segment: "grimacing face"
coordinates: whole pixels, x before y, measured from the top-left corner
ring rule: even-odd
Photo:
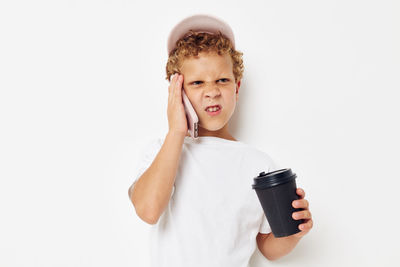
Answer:
[[[184,59],[179,70],[183,76],[183,86],[186,93],[196,112],[199,119],[199,136],[216,136],[229,139],[232,138],[228,131],[228,123],[234,112],[238,98],[238,92],[240,85],[240,80],[236,85],[233,70],[233,65],[229,54],[219,55],[214,52],[209,53],[203,52],[196,57],[192,57]],[[222,107],[221,111],[218,115],[212,116],[206,112],[206,108],[211,105],[218,105]]]

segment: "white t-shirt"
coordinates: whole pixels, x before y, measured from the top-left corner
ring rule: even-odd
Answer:
[[[269,172],[277,169],[275,164],[267,154],[251,146],[239,141],[235,141],[209,136],[203,136],[194,141],[191,137],[185,136],[181,156],[170,201],[156,224],[150,226],[150,247],[151,263],[153,267],[213,266],[246,267],[252,255],[257,248],[256,237],[258,233],[270,233],[271,230],[255,191],[252,187],[254,177],[258,176],[261,171]],[[162,146],[165,138],[158,138],[146,146],[137,168],[136,181],[151,164]]]

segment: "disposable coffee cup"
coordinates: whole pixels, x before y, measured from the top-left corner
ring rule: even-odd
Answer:
[[[292,172],[290,168],[286,169],[282,169],[267,173],[263,172],[253,179],[254,181],[252,187],[256,192],[267,219],[271,228],[271,230],[275,237],[286,237],[297,233],[301,231],[298,227],[300,224],[304,223],[304,219],[296,220],[291,217],[293,212],[304,210],[301,208],[293,208],[292,202],[300,197],[296,194],[296,174]]]

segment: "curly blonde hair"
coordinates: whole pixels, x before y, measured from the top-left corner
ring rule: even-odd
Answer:
[[[242,79],[244,69],[242,57],[243,53],[234,49],[230,40],[228,39],[219,32],[216,34],[212,34],[200,32],[193,32],[191,29],[188,34],[176,42],[176,47],[170,52],[166,66],[166,78],[169,82],[171,76],[175,73],[180,73],[180,68],[182,63],[185,58],[196,56],[201,52],[214,52],[220,55],[227,53],[230,55],[233,65],[233,73],[235,77],[235,83]]]

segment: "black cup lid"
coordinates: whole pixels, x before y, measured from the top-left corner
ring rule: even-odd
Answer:
[[[282,169],[273,171],[268,173],[262,172],[258,176],[254,178],[254,182],[252,186],[253,189],[264,189],[286,183],[296,178],[296,174],[292,172],[293,171],[289,168],[285,168],[287,169]]]

